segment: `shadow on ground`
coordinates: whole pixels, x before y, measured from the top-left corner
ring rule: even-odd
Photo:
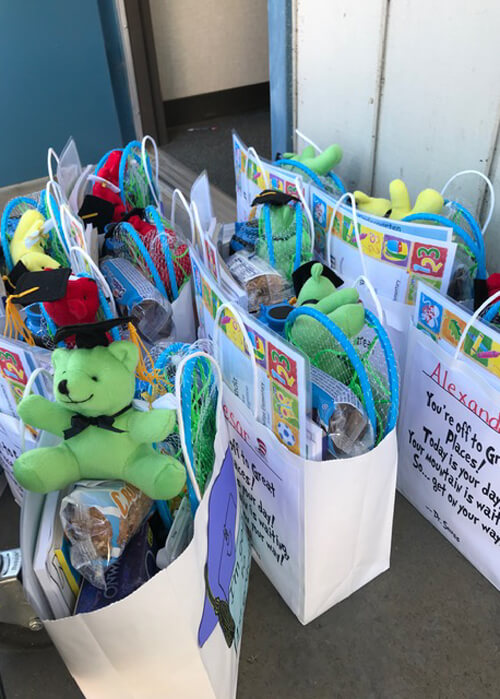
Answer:
[[[391,569],[307,626],[302,627],[254,563],[252,567],[240,662],[238,699],[331,699],[461,699],[498,697],[500,636],[500,594],[406,501],[398,495],[396,506]],[[82,697],[44,631],[37,634],[0,624],[0,671],[8,699],[75,699]],[[15,545],[17,512],[9,497],[5,494],[0,501],[1,548]]]

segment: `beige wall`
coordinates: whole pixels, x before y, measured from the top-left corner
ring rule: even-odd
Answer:
[[[336,170],[349,189],[362,189],[380,197],[387,197],[389,181],[399,177],[405,180],[413,198],[422,188],[433,187],[440,190],[451,175],[460,170],[474,169],[490,176],[498,193],[500,185],[500,63],[498,59],[498,29],[500,25],[500,3],[496,0],[438,0],[377,0],[353,2],[349,0],[295,0],[297,33],[294,39],[296,66],[296,126],[322,148],[335,141],[344,148],[344,158]],[[485,237],[489,271],[500,269],[500,202],[496,203],[494,218]],[[485,186],[480,178],[469,177],[463,179],[459,200],[477,213],[483,209]]]
[[[267,0],[150,0],[162,94],[163,99],[168,100],[264,82],[269,79],[268,59]]]

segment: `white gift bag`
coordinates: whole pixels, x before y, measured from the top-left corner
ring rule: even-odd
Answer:
[[[217,328],[222,309],[227,306],[238,323],[253,366],[254,376],[254,392],[251,409],[225,385],[224,390],[224,412],[229,428],[230,442],[243,510],[256,561],[302,624],[306,624],[389,568],[397,463],[397,443],[395,428],[371,451],[355,458],[320,461],[308,460],[289,451],[270,430],[256,420],[258,399],[255,389],[255,358],[251,342],[239,313],[231,304],[224,304],[218,308],[214,334],[218,353]]]
[[[251,558],[246,529],[243,522],[226,427],[222,412],[222,391],[219,390],[214,470],[195,515],[193,540],[179,557],[125,599],[93,612],[55,620],[43,619],[46,629],[84,695],[91,699],[157,699],[161,697],[200,699],[205,698],[229,699],[235,697],[243,617]],[[23,507],[21,533],[23,568],[29,574],[36,541],[36,511],[40,512],[40,496],[28,492]],[[180,378],[187,363],[202,357],[214,363],[220,386],[220,372],[212,358],[202,353],[193,353],[182,360],[176,374],[176,394],[180,398]],[[185,439],[185,426],[179,409],[179,426],[188,473],[195,493],[199,496],[199,490],[192,469]],[[37,596],[27,594],[33,605]]]
[[[414,325],[410,325],[403,396],[398,430],[400,454],[398,480],[398,489],[495,587],[500,588],[500,392],[496,378],[458,355],[469,330],[485,307],[500,295],[496,294],[486,301],[470,319],[453,354]]]

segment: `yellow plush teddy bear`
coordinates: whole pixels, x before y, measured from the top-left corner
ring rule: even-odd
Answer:
[[[400,220],[411,214],[426,213],[439,214],[444,204],[443,196],[435,190],[430,188],[422,190],[416,199],[413,208],[412,207],[406,184],[401,180],[397,179],[391,182],[389,187],[390,195],[390,200],[382,198],[371,197],[360,191],[355,191],[354,195],[357,207],[360,211],[377,216],[386,217],[396,220]]]
[[[54,269],[60,267],[59,263],[44,252],[42,243],[47,236],[43,229],[45,220],[41,213],[35,209],[30,209],[22,215],[17,226],[10,244],[10,251],[14,266],[21,261],[29,271],[40,271],[46,268]]]

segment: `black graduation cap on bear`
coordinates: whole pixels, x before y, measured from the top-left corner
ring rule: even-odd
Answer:
[[[68,280],[71,274],[71,270],[67,268],[50,269],[38,271],[24,271],[16,265],[8,277],[9,284],[8,286],[9,296],[11,296],[14,303],[23,306],[27,306],[36,303],[49,302],[58,300],[64,297],[66,293]]]
[[[115,205],[104,199],[88,193],[84,198],[82,205],[78,211],[78,215],[85,224],[89,223],[98,230],[98,233],[104,233],[105,226],[111,222],[114,215]]]
[[[268,189],[269,190],[264,190],[257,195],[252,202],[251,207],[267,203],[278,206],[282,206],[287,204],[292,201],[301,201],[298,197],[278,190]]]
[[[313,265],[317,264],[318,260],[313,260],[304,263],[292,273],[292,279],[295,295],[298,296],[305,282],[311,278],[311,269]],[[325,265],[323,263],[323,268],[322,275],[331,281],[336,288],[340,287],[344,282],[342,278],[338,276],[335,272]]]
[[[16,285],[18,281],[22,275],[29,271],[20,259],[17,264],[13,268],[9,274],[3,277],[4,282],[6,291],[8,295],[14,294]]]
[[[125,326],[134,321],[133,317],[126,316],[122,317],[109,319],[92,323],[77,324],[59,327],[54,337],[55,344],[68,338],[74,336],[76,347],[80,349],[91,349],[98,346],[108,346],[110,343],[107,333],[113,328],[121,326]]]

